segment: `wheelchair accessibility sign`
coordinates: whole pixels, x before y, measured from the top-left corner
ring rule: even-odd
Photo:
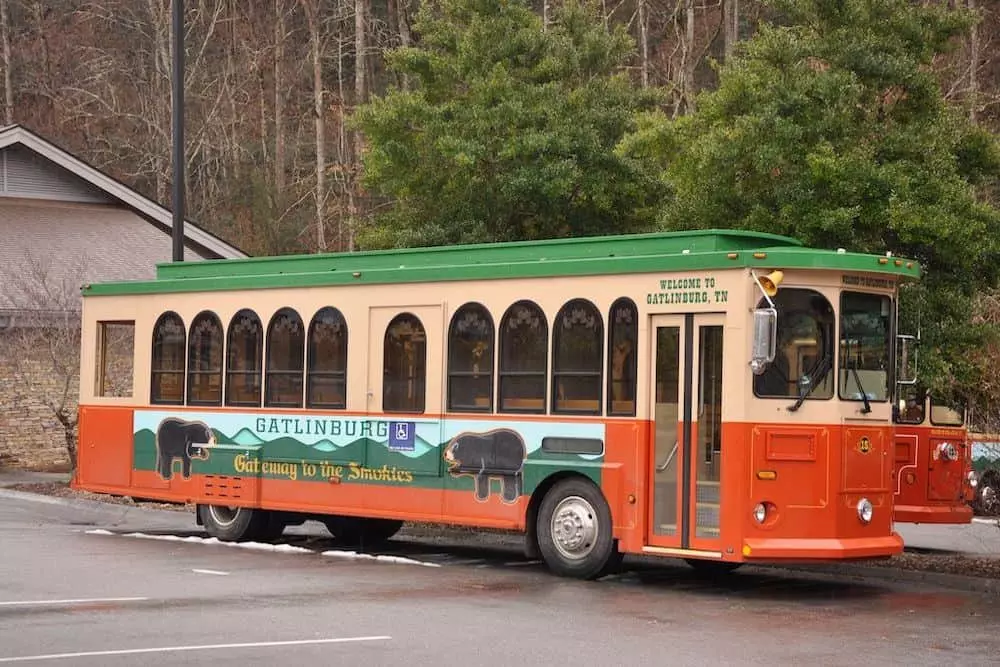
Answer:
[[[395,451],[414,451],[415,447],[415,428],[416,424],[412,422],[389,422],[389,434],[388,449]]]

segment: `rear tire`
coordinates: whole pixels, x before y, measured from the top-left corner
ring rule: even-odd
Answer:
[[[232,507],[213,505],[199,505],[198,510],[201,521],[209,535],[223,541],[264,541],[276,539],[281,536],[285,526],[279,515],[268,511],[241,507]]]
[[[583,579],[596,579],[615,569],[621,562],[612,533],[612,519],[609,507],[602,493],[591,481],[575,477],[557,482],[546,494],[539,508],[537,520],[537,531],[539,548],[542,558],[551,571],[561,576]]]
[[[323,522],[339,544],[354,546],[377,546],[383,544],[395,535],[402,527],[404,521],[398,520],[337,516],[330,516],[323,519]]]

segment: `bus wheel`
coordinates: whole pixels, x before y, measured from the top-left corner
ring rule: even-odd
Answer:
[[[609,507],[600,490],[590,481],[579,478],[570,478],[559,482],[550,489],[542,501],[538,514],[537,532],[540,552],[548,567],[558,575],[586,579],[595,579],[607,573],[617,562],[615,543],[612,536],[612,520]]]
[[[988,470],[980,478],[976,494],[975,508],[979,514],[988,516],[1000,513],[1000,478],[1000,473],[995,470]]]
[[[329,531],[340,544],[356,546],[372,546],[384,543],[396,534],[402,527],[404,521],[398,520],[336,516],[328,516],[323,521]]]
[[[198,509],[201,520],[207,533],[211,536],[224,541],[248,541],[263,539],[273,539],[279,536],[284,529],[284,524],[274,520],[270,512],[242,507],[233,507],[213,505],[200,505]]]
[[[731,573],[744,564],[742,563],[723,561],[719,561],[696,559],[685,559],[685,562],[694,569],[697,574],[709,576],[723,576]]]

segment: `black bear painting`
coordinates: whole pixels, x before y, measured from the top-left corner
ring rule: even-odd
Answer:
[[[185,479],[190,478],[191,473],[192,459],[207,460],[209,455],[208,448],[215,444],[214,432],[205,423],[197,421],[187,421],[177,418],[167,418],[162,421],[158,427],[156,435],[157,469],[162,479],[169,480],[173,477],[173,462],[179,458],[182,462],[182,474]]]
[[[466,475],[474,477],[476,499],[483,502],[490,498],[490,478],[500,479],[502,502],[509,504],[515,503],[521,495],[523,483],[523,466],[526,456],[526,447],[524,441],[517,432],[507,429],[497,429],[483,433],[463,433],[456,436],[449,442],[444,451],[444,458],[450,465],[450,473],[455,477]]]

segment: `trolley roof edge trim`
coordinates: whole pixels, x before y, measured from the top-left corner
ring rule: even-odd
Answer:
[[[356,270],[404,266],[457,265],[546,259],[559,259],[679,253],[683,251],[698,252],[789,246],[802,247],[801,241],[790,237],[768,233],[740,230],[709,229],[620,235],[611,235],[494,243],[464,244],[354,252],[304,254],[189,262],[165,262],[157,264],[157,279],[171,279],[290,273],[304,273],[313,271]]]
[[[652,274],[683,271],[723,270],[752,267],[763,269],[821,269],[886,275],[905,280],[919,278],[920,268],[916,261],[904,260],[901,266],[896,266],[893,258],[870,255],[796,248],[758,248],[750,251],[721,251],[700,253],[614,257],[528,260],[519,262],[499,262],[459,265],[437,265],[289,273],[100,283],[82,287],[84,296],[223,291],[373,284],[393,284],[466,281],[625,274]],[[764,257],[753,257],[760,252]]]

